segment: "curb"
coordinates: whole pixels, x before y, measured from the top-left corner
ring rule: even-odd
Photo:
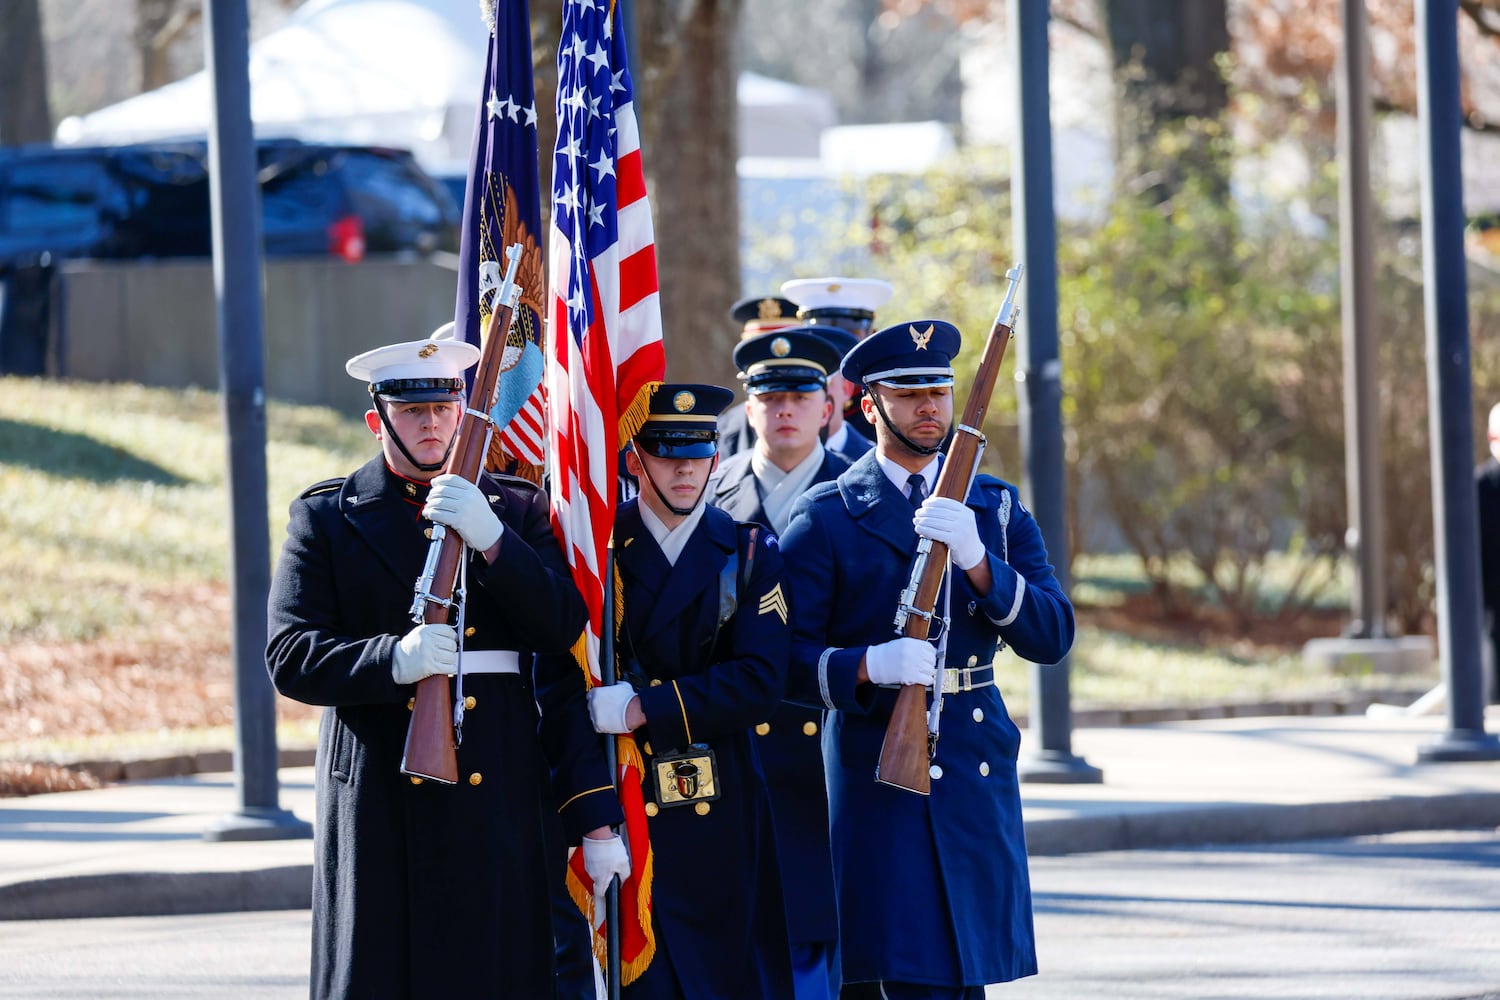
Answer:
[[[313,869],[311,864],[235,871],[167,872],[122,872],[40,879],[0,886],[0,921],[182,915],[277,910],[310,909]]]

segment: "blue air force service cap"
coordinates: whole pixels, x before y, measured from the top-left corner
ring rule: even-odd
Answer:
[[[843,376],[851,382],[864,385],[876,384],[899,387],[928,386],[951,386],[954,382],[953,358],[960,348],[961,336],[955,325],[939,320],[922,320],[886,327],[857,344],[843,360]]]
[[[799,317],[805,322],[815,324],[833,323],[841,321],[867,324],[873,321],[876,310],[890,299],[893,293],[893,285],[883,280],[832,276],[826,277],[791,280],[783,283],[781,290],[783,294],[797,304]]]
[[[465,386],[464,371],[478,363],[481,352],[477,346],[462,341],[429,339],[390,345],[365,352],[348,360],[345,367],[348,374],[367,383],[370,395],[401,402],[439,402],[462,401]]]
[[[733,390],[715,385],[665,383],[653,392],[648,405],[648,415],[633,439],[637,447],[658,458],[710,458],[718,451],[718,415],[734,400]]]
[[[747,394],[753,395],[772,392],[811,392],[826,388],[828,375],[838,369],[843,355],[814,328],[800,327],[763,334],[740,342],[733,351],[733,360],[745,384]]]
[[[770,331],[800,325],[797,316],[797,305],[789,299],[777,296],[753,296],[738,300],[730,310],[730,318],[741,325],[741,338],[745,339]]]

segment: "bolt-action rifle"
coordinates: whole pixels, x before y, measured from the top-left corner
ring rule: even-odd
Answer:
[[[491,415],[500,374],[517,363],[520,351],[506,351],[506,343],[520,291],[514,279],[522,251],[521,244],[514,244],[504,252],[509,263],[486,325],[481,356],[465,411],[452,449],[442,472],[478,482],[494,429]],[[420,680],[417,685],[401,766],[402,773],[447,784],[458,782],[456,747],[461,737],[463,702],[453,697],[449,677],[438,673]],[[459,534],[435,523],[431,527],[431,542],[421,576],[416,582],[410,614],[414,622],[448,624],[462,616],[463,588],[456,585],[468,552]]]
[[[941,470],[933,495],[963,502],[978,468],[984,445],[983,423],[1019,310],[1014,302],[1024,267],[1018,264],[1007,272],[1008,288],[985,345],[973,386]],[[944,665],[940,661],[934,684],[934,708],[929,713],[925,685],[902,685],[887,727],[876,775],[877,781],[924,795],[930,794],[930,763],[936,751]],[[928,640],[932,631],[934,611],[949,561],[947,544],[921,537],[906,588],[901,592],[895,623],[897,635]]]

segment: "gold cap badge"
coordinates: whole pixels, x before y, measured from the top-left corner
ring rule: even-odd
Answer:
[[[418,353],[419,357],[425,359],[430,357],[438,351],[437,345],[433,344],[428,344],[419,350]]]
[[[673,406],[680,413],[686,413],[692,410],[696,402],[695,395],[689,391],[680,391],[673,397]]]
[[[779,358],[784,358],[790,353],[791,349],[790,342],[784,337],[777,337],[771,343],[770,348],[773,355]]]

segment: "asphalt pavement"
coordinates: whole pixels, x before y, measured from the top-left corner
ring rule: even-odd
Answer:
[[[1447,734],[1444,717],[1296,716],[1236,718],[1074,729],[1071,751],[1104,773],[1102,784],[1022,784],[1028,847],[1035,856],[1176,846],[1263,843],[1432,829],[1493,829],[1500,825],[1500,762],[1417,763],[1420,748]],[[263,815],[243,815],[233,773],[220,771],[119,782],[102,789],[0,800],[0,920],[200,913],[304,908],[309,905],[313,845],[309,839],[215,840],[224,827],[262,822]],[[282,767],[278,806],[304,822],[313,819],[313,768]],[[1485,726],[1491,734],[1500,726],[1500,709],[1491,708]]]

